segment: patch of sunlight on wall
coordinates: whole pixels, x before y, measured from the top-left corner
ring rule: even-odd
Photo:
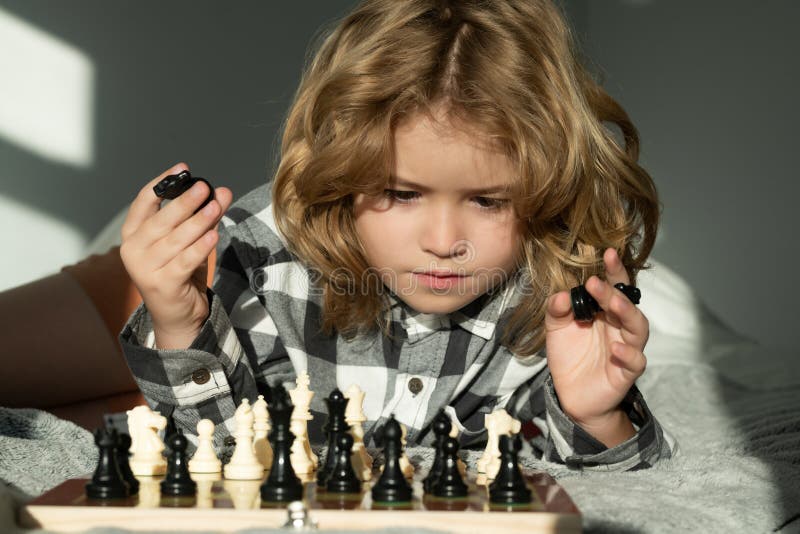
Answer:
[[[33,26],[28,22],[0,8],[0,71],[2,78],[0,85],[0,137],[45,159],[79,168],[88,168],[93,160],[93,109],[95,76],[94,65],[85,53],[68,43]]]
[[[79,230],[52,216],[16,202],[0,194],[0,228],[4,228],[2,240],[3,247],[6,252],[0,262],[0,291],[26,283],[59,271],[62,266],[79,260],[88,239]]]

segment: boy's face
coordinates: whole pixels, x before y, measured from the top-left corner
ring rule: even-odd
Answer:
[[[477,136],[467,134],[460,129],[431,124],[425,116],[419,115],[400,125],[395,131],[395,163],[390,184],[381,196],[354,195],[354,210],[356,227],[374,275],[412,308],[423,313],[449,313],[463,307],[505,279],[513,272],[521,228],[506,191],[476,192],[480,189],[510,186],[513,169],[506,156],[481,146]],[[434,270],[445,270],[464,276],[439,278],[421,274]]]

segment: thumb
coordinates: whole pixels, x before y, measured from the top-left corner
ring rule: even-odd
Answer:
[[[574,318],[572,308],[570,293],[566,290],[552,295],[548,298],[545,320],[547,329],[558,328],[564,326],[572,322]]]

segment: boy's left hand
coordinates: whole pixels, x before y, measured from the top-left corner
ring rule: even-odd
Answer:
[[[596,276],[590,277],[585,283],[586,289],[597,301],[601,309],[591,323],[581,323],[574,319],[569,290],[549,296],[545,321],[547,361],[561,407],[568,416],[586,429],[599,428],[620,420],[620,403],[636,380],[645,371],[646,361],[643,351],[649,336],[649,322],[642,312],[620,291],[612,286],[617,283],[630,284],[628,275],[615,250],[610,248],[603,253],[606,272],[605,281]]]

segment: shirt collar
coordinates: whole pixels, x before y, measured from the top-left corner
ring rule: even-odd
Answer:
[[[422,313],[415,310],[389,290],[390,310],[391,318],[402,326],[407,334],[409,343],[415,343],[438,331],[449,330],[456,326],[484,339],[489,340],[493,337],[499,319],[503,312],[516,302],[517,293],[516,282],[517,276],[513,278],[491,292],[484,293],[462,308],[447,314]]]

